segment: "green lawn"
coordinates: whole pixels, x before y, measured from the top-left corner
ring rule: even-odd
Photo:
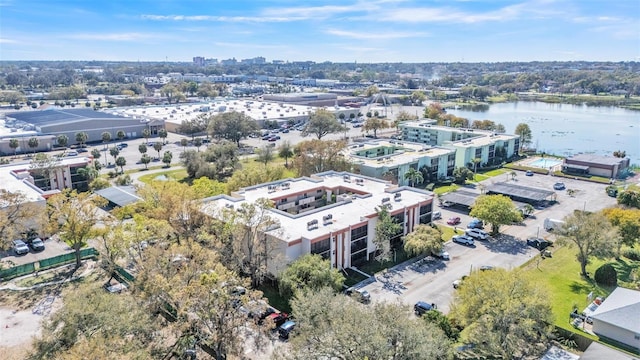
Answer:
[[[490,178],[491,177],[484,174],[474,174],[474,178],[473,181],[476,182],[480,182],[482,181]]]
[[[457,190],[460,186],[456,184],[450,184],[452,185],[436,187],[433,191],[435,194],[441,195],[445,193]]]
[[[509,171],[507,170],[509,169],[502,168],[498,168],[500,169],[496,169],[488,171],[483,173],[483,175],[489,177],[493,177],[501,175]]]
[[[544,259],[537,257],[533,259],[523,267],[535,277],[542,287],[547,289],[550,295],[549,299],[555,319],[555,324],[559,327],[574,331],[569,321],[569,314],[575,306],[581,311],[588,305],[587,296],[591,291],[596,296],[606,297],[613,289],[600,286],[591,279],[586,279],[580,276],[580,266],[576,259],[576,249],[563,247],[553,252],[553,257]],[[623,259],[617,261],[612,259],[611,262],[618,271],[619,285],[630,285],[633,270],[640,268],[640,262]],[[587,270],[590,274],[594,274],[596,269],[608,261],[596,259],[592,259],[592,263],[587,266]]]
[[[454,229],[452,227],[443,225],[437,225],[437,226],[440,230],[442,232],[442,236],[441,236],[444,241],[449,241],[454,235],[458,234],[462,234],[464,233],[464,229],[463,228],[459,228],[457,229],[457,233],[454,233]]]

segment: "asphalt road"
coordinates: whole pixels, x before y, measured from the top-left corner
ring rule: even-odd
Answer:
[[[543,226],[544,218],[562,219],[577,209],[581,210],[596,211],[615,204],[615,199],[606,195],[605,185],[570,179],[562,179],[548,175],[535,175],[527,178],[523,172],[518,172],[516,184],[553,190],[553,184],[559,181],[564,182],[567,188],[577,190],[573,196],[569,196],[565,190],[556,191],[558,203],[545,209],[538,209],[520,225],[502,226],[500,238],[487,241],[476,241],[473,248],[450,242],[445,245],[445,250],[449,252],[451,259],[448,261],[426,258],[430,260],[402,264],[383,275],[377,275],[374,281],[362,287],[371,293],[373,301],[398,301],[411,306],[420,300],[436,304],[441,311],[448,312],[455,291],[452,286],[453,281],[458,279],[483,265],[512,269],[521,265],[535,257],[539,257],[539,251],[526,245],[526,238],[536,236],[553,238],[553,234],[545,231]],[[462,231],[471,219],[466,211],[450,208],[435,207],[442,212],[442,219],[435,222],[444,226],[448,218],[454,216],[461,216],[462,222],[457,228]],[[506,174],[483,181],[487,185],[496,182],[507,181]],[[479,193],[478,189],[470,186],[467,190]]]

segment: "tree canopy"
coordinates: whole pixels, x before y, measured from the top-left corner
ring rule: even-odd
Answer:
[[[255,120],[244,114],[236,111],[232,111],[219,114],[214,116],[209,120],[207,130],[212,137],[225,139],[234,142],[239,148],[240,144],[240,140],[259,130]]]
[[[341,171],[347,171],[351,170],[351,164],[348,159],[343,156],[342,151],[346,146],[345,140],[331,140],[325,141],[313,139],[315,140],[304,141],[297,144],[294,149],[294,158],[292,161],[293,168],[297,170],[299,176],[308,176],[312,174],[330,170]]]
[[[323,259],[320,255],[314,254],[306,254],[296,260],[292,263],[280,274],[278,286],[280,292],[285,298],[289,298],[298,291],[307,289],[312,290],[318,290],[325,287],[331,288],[335,291],[341,290],[345,280],[345,278],[338,269],[331,267],[330,261]]]
[[[465,342],[474,344],[477,348],[491,357],[507,359],[534,357],[538,358],[547,349],[547,341],[553,321],[549,298],[539,282],[535,281],[529,274],[521,270],[495,269],[491,271],[477,271],[468,276],[455,294],[451,311],[449,315],[455,322],[465,328]]]
[[[422,254],[428,254],[426,255],[436,254],[442,250],[444,241],[442,238],[442,233],[438,228],[423,224],[421,224],[415,227],[414,231],[405,236],[404,245],[404,249],[407,254],[415,256]]]
[[[329,359],[360,360],[365,359],[430,360],[451,359],[450,343],[441,330],[435,326],[409,315],[409,309],[401,305],[388,303],[377,303],[365,306],[354,301],[350,301],[343,295],[336,295],[331,289],[325,288],[320,290],[299,292],[292,301],[292,312],[296,319],[297,325],[290,341],[290,351],[275,352],[273,359]]]
[[[499,233],[500,226],[522,221],[522,214],[516,207],[513,202],[509,197],[502,195],[481,195],[476,200],[469,215],[478,218],[491,225],[493,234]]]
[[[328,110],[324,109],[317,109],[314,113],[310,114],[309,119],[300,134],[304,137],[308,136],[312,134],[316,136],[318,140],[331,133],[339,132],[344,130],[344,128],[336,118],[334,114]]]
[[[520,136],[520,146],[521,148],[530,144],[532,139],[532,132],[528,124],[524,123],[520,123],[516,126],[515,130],[515,134]]]
[[[398,223],[390,214],[386,206],[381,206],[376,208],[377,214],[377,221],[375,227],[375,233],[374,242],[377,248],[376,257],[379,260],[385,260],[389,259],[391,252],[391,239],[403,231],[403,225]]]
[[[565,224],[554,231],[558,239],[558,243],[574,246],[578,249],[577,258],[581,268],[581,275],[589,278],[586,267],[591,257],[604,258],[610,256],[615,245],[615,231],[607,218],[601,213],[592,213],[581,211],[574,211],[574,213],[564,218]]]

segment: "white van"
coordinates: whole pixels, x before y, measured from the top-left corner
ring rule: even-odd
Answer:
[[[565,221],[547,218],[544,221],[544,229],[547,231],[551,231],[555,229],[557,229],[565,225]]]
[[[432,220],[437,220],[442,218],[442,215],[440,211],[434,211],[432,214]]]

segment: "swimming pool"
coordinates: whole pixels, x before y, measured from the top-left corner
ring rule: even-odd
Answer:
[[[558,165],[562,164],[562,161],[560,160],[548,158],[541,158],[529,163],[528,166],[543,168],[547,169]]]

